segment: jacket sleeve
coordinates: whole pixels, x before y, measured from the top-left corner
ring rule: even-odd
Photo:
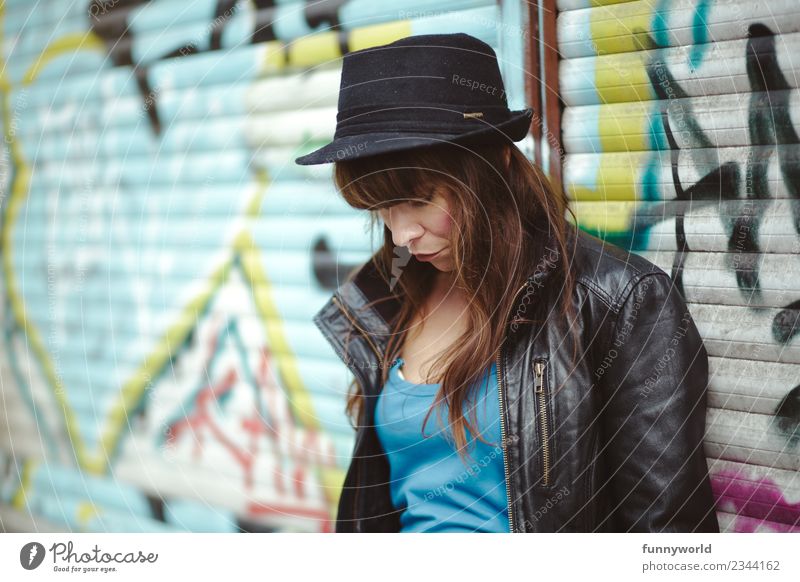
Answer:
[[[719,528],[703,445],[706,416],[706,390],[708,378],[708,359],[705,347],[685,302],[667,274],[661,271],[642,276],[625,297],[614,324],[606,356],[612,362],[598,382],[604,398],[600,419],[600,491],[602,511],[599,528],[604,531],[627,532],[718,532]]]

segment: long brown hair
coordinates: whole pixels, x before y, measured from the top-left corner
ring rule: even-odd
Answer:
[[[408,200],[427,200],[435,189],[444,186],[449,195],[452,223],[450,246],[455,268],[453,284],[464,290],[469,299],[466,332],[432,364],[431,373],[442,381],[434,403],[425,418],[425,423],[436,405],[445,402],[449,408],[448,419],[457,449],[463,460],[469,433],[486,442],[476,430],[475,405],[467,418],[463,416],[463,406],[493,360],[506,335],[510,317],[519,323],[541,321],[549,314],[526,309],[525,317],[512,313],[520,289],[537,267],[548,261],[557,263],[550,277],[557,279],[536,292],[532,305],[554,305],[544,293],[558,293],[561,313],[566,317],[574,316],[572,298],[574,279],[568,264],[568,201],[562,190],[553,186],[542,170],[511,143],[467,147],[445,142],[433,146],[366,157],[334,163],[334,183],[352,208],[369,210],[373,232],[381,225],[377,209]],[[373,257],[378,271],[387,283],[387,294],[399,299],[400,309],[393,323],[383,362],[393,362],[402,348],[410,323],[432,288],[436,267],[411,257],[398,278],[391,266],[399,260],[390,230],[383,224],[383,244]],[[363,414],[363,392],[355,379],[348,395],[346,410],[352,422]],[[388,365],[383,365],[382,383],[388,379]],[[545,248],[550,237],[554,238],[556,249]]]

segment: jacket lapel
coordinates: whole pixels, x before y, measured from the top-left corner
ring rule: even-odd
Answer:
[[[344,311],[350,323],[349,333],[355,335],[362,334],[372,349],[377,352],[375,356],[381,364],[391,332],[392,324],[400,309],[400,304],[397,298],[391,291],[388,283],[380,274],[375,266],[374,255],[366,262],[338,288],[334,296]],[[525,286],[518,290],[515,306],[510,315],[512,321],[526,295],[542,288],[559,260],[556,242],[551,234],[539,260],[533,265]],[[526,286],[530,290],[525,293],[520,293]]]
[[[339,287],[337,293],[343,305],[361,326],[371,337],[376,344],[385,346],[391,327],[391,323],[398,312],[400,307],[399,302],[389,289],[388,283],[382,278],[375,265],[374,254],[355,274]]]

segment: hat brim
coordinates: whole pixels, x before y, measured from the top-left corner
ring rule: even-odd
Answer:
[[[466,133],[453,134],[439,133],[422,133],[392,132],[368,133],[337,138],[328,144],[310,153],[294,159],[296,164],[303,165],[316,165],[367,157],[390,152],[400,151],[435,145],[444,142],[477,144],[478,143],[501,141],[505,139],[516,142],[524,138],[529,132],[533,110],[529,108],[512,112],[508,120],[496,125],[487,124],[483,127]]]

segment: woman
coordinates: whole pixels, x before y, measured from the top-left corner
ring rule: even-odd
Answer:
[[[355,376],[346,408],[356,428],[355,448],[339,502],[336,531],[493,531],[530,532],[581,531],[719,531],[703,448],[708,367],[706,350],[684,302],[666,273],[647,261],[579,231],[566,221],[567,201],[514,144],[528,133],[531,110],[509,111],[495,54],[490,46],[466,34],[412,36],[384,46],[351,53],[344,58],[336,133],[332,143],[296,160],[300,165],[335,162],[334,181],[351,207],[367,210],[384,231],[383,247],[338,289],[313,320]]]

